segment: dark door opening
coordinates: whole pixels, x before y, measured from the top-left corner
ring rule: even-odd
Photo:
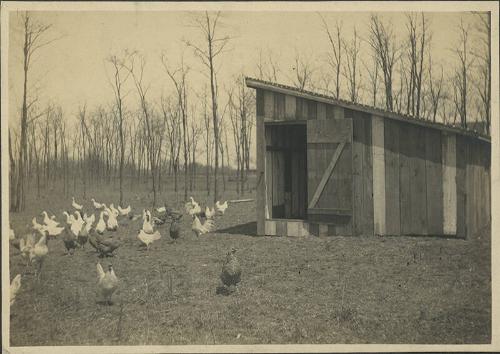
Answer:
[[[307,133],[305,124],[272,124],[266,123],[265,129],[266,141],[266,218],[270,219],[305,219],[307,214]]]

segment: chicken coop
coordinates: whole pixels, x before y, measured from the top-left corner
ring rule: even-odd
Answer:
[[[245,85],[256,90],[257,190],[257,234],[263,235],[301,236],[356,235],[442,235],[466,238],[472,236],[491,222],[490,199],[490,138],[479,133],[411,117],[294,88],[247,77]]]

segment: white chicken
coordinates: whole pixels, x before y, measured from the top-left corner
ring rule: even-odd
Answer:
[[[49,251],[47,244],[47,237],[45,231],[39,231],[42,236],[32,249],[31,248],[30,255],[30,262],[36,266],[35,270],[35,274],[39,279],[41,272],[43,263]]]
[[[202,224],[197,216],[194,216],[193,222],[192,225],[192,229],[198,237],[206,233],[213,231],[215,228],[215,224],[213,220],[212,219],[208,219]]]
[[[10,285],[10,305],[11,307],[14,303],[16,298],[16,296],[20,289],[21,285],[21,274],[17,274],[15,278],[12,281]]]
[[[22,256],[26,258],[29,263],[29,259],[31,252],[35,245],[35,235],[30,233],[26,236],[26,240],[25,238],[21,238],[20,241],[20,249]]]
[[[190,197],[191,201],[185,204],[186,211],[187,213],[192,216],[201,213],[201,208],[197,202],[192,198],[194,197]]]
[[[207,219],[212,219],[215,215],[216,213],[214,208],[211,209],[207,206],[205,210],[205,215]]]
[[[151,234],[147,233],[143,230],[141,229],[138,234],[138,238],[146,247],[149,251],[149,245],[155,241],[160,239],[161,238],[161,234],[157,231]]]
[[[71,231],[75,237],[79,237],[78,236],[82,227],[84,223],[83,219],[82,219],[80,214],[77,210],[75,213],[75,215],[74,222],[72,223],[70,228],[71,230]]]
[[[115,208],[113,203],[112,203],[109,208],[114,216],[115,218],[119,216],[120,214],[120,212]]]
[[[65,211],[62,213],[66,218],[66,223],[69,225],[71,225],[74,221],[75,220],[74,216],[69,214],[69,213]]]
[[[222,214],[224,214],[226,209],[228,208],[228,202],[226,201],[222,204],[218,201],[216,201],[215,207],[216,211]]]
[[[46,226],[55,226],[53,227],[59,226],[59,224],[56,220],[55,222],[55,217],[53,214],[49,219],[49,217],[46,211],[43,211],[42,214],[44,216],[44,220],[43,221]],[[36,222],[36,217],[35,220]]]
[[[106,229],[106,224],[103,217],[104,213],[102,210],[100,213],[99,222],[98,220],[98,224],[97,222],[95,230],[97,231],[97,233],[102,235]]]
[[[77,203],[76,202],[74,197],[72,197],[72,207],[78,210],[80,210],[84,207],[83,206]]]
[[[154,232],[153,225],[151,221],[151,219],[149,211],[146,211],[145,216],[145,218],[143,222],[142,231],[143,231],[148,234],[152,234]]]
[[[45,228],[45,226],[41,224],[38,223],[36,219],[36,218],[35,216],[32,220],[33,229],[36,230],[46,229]]]
[[[65,228],[63,227],[52,226],[48,226],[44,228],[43,231],[47,232],[47,235],[52,237],[59,236]]]
[[[106,228],[110,231],[116,231],[118,228],[118,224],[117,220],[115,216],[112,211],[111,213],[105,212],[105,216],[106,214],[108,216]]]
[[[9,236],[9,240],[14,240],[15,238],[15,233],[13,229],[11,227],[10,229]]]
[[[166,211],[166,207],[164,205],[163,207],[157,208],[155,209],[157,213],[164,213]]]
[[[91,200],[95,209],[99,209],[103,208],[103,204],[99,203],[94,200],[94,198],[91,199]]]
[[[112,294],[116,291],[119,282],[117,277],[112,266],[113,265],[109,265],[107,273],[106,271],[105,273],[100,263],[97,263],[98,282],[98,286],[102,296],[103,296],[104,300],[108,305],[112,305],[111,298]]]
[[[121,216],[127,216],[131,211],[131,206],[129,205],[128,207],[124,209],[119,206],[118,205],[118,210]]]
[[[85,215],[84,214],[85,227],[87,232],[90,232],[91,229],[93,224],[95,221],[95,214],[93,214],[89,217]]]

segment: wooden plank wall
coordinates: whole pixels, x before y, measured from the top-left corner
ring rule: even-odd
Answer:
[[[399,203],[400,193],[400,177],[399,154],[399,126],[397,122],[387,119],[384,126],[386,139],[384,140],[385,146],[385,176],[386,186],[385,190],[386,220],[386,235],[400,235],[400,207]]]
[[[443,133],[442,138],[443,178],[443,235],[456,235],[457,229],[457,198],[456,169],[456,135],[452,133]]]
[[[464,237],[479,230],[491,221],[490,172],[490,144],[479,142],[475,139],[384,118],[383,131],[385,151],[383,172],[385,188],[385,235],[435,235],[444,234]],[[378,221],[381,216],[374,209],[373,194],[379,195],[378,184],[373,182],[373,169],[380,175],[379,161],[374,164],[372,145],[372,119],[368,114],[335,106],[263,90],[257,90],[257,173],[263,175],[262,182],[257,184],[258,234],[287,232],[290,225],[290,234],[304,234],[297,225],[263,223],[265,218],[272,220],[274,216],[269,205],[277,205],[284,197],[280,193],[272,194],[272,186],[275,182],[272,175],[264,174],[265,170],[275,170],[275,164],[282,165],[285,157],[275,156],[275,151],[265,151],[264,121],[293,121],[353,118],[352,167],[352,219],[351,230],[353,235],[374,235],[374,211]],[[319,179],[322,177],[311,175],[311,171],[325,170],[313,164],[327,164],[334,148],[330,150],[324,149],[318,150],[314,159],[308,162],[312,166],[307,166],[305,156],[296,160],[292,157],[291,169],[293,177],[291,181],[292,189],[307,188],[307,183],[301,183],[300,179]],[[317,222],[305,223],[308,234],[325,235],[344,233],[349,229]],[[297,195],[291,193],[290,215],[296,215],[298,207],[307,205],[307,194],[301,193]],[[327,194],[339,192],[335,183],[328,187]],[[297,171],[303,171],[303,176],[296,179]]]
[[[372,144],[372,122],[369,115],[364,113],[345,109],[345,117],[353,119],[352,167],[353,183],[353,235],[373,235],[373,193]]]
[[[373,191],[374,213],[374,235],[386,235],[386,190],[385,167],[385,156],[384,133],[384,118],[376,116],[372,116],[372,141],[373,163]]]
[[[265,179],[266,181],[265,172],[265,167],[266,147],[265,138],[264,115],[264,102],[263,91],[257,89],[256,96],[256,147],[257,151],[256,162],[257,179],[256,188],[256,200],[257,234],[260,235],[265,235],[265,212],[266,198]]]

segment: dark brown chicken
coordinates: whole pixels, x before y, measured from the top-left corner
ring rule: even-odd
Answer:
[[[235,254],[237,250],[233,248],[227,253],[225,261],[223,264],[222,271],[220,277],[221,280],[224,285],[229,288],[237,285],[241,280],[241,274],[242,272],[240,264]]]
[[[77,240],[69,229],[66,228],[64,231],[63,243],[69,255],[73,255],[74,251],[78,246]]]
[[[111,238],[105,239],[97,235],[89,234],[89,243],[94,247],[101,257],[108,256],[113,256],[113,252],[121,246],[120,240],[115,238]]]
[[[174,240],[178,239],[181,235],[180,220],[182,218],[182,214],[179,216],[172,217],[172,220],[169,231],[170,233],[170,237]]]

